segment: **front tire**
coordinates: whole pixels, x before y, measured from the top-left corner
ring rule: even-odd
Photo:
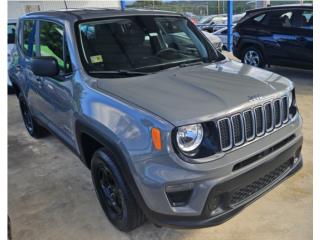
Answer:
[[[265,61],[263,57],[263,55],[260,50],[256,47],[248,47],[243,51],[241,60],[242,62],[243,63],[257,67],[259,67],[263,68],[265,65]]]
[[[121,231],[128,232],[140,226],[145,222],[145,218],[141,210],[137,204],[134,198],[117,167],[111,158],[111,154],[108,153],[106,149],[103,148],[96,151],[93,156],[91,162],[91,170],[92,178],[99,201],[107,217],[114,226]]]
[[[27,103],[22,93],[19,93],[18,96],[19,103],[22,116],[25,126],[28,132],[32,137],[36,138],[40,138],[48,135],[48,131],[37,122],[35,120],[32,115],[30,111]]]

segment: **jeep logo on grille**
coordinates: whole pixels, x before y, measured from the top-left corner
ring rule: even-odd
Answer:
[[[255,94],[257,95],[248,96],[248,98],[250,102],[254,101],[258,101],[263,99],[263,97],[259,94]]]

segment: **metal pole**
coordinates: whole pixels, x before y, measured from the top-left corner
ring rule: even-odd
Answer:
[[[120,0],[121,10],[125,10],[126,4],[125,5],[125,0]]]
[[[68,9],[67,5],[66,0],[64,0],[65,9]]]
[[[228,0],[228,5],[227,3],[228,10],[228,14],[227,25],[228,29],[227,34],[228,38],[227,39],[228,47],[228,51],[232,52],[232,44],[233,38],[232,23],[233,7],[233,0]]]

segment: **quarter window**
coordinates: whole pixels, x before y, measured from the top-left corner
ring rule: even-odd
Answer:
[[[31,56],[35,56],[36,52],[35,36],[36,26],[36,25],[34,20],[24,20],[23,25],[23,29],[22,44],[21,48],[22,47],[24,54],[31,57]]]
[[[48,56],[53,57],[57,60],[61,73],[67,73],[71,72],[71,67],[69,54],[66,43],[64,37],[64,28],[60,25],[52,22],[42,21],[40,23],[40,56]]]
[[[253,18],[254,22],[261,22],[264,18],[266,14],[261,14]]]

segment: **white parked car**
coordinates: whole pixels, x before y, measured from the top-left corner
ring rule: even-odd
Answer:
[[[214,35],[220,38],[222,42],[223,46],[222,44],[222,50],[227,50],[228,42],[228,29],[229,28],[226,27],[222,28],[214,32],[213,35]],[[234,25],[233,28],[234,30]]]
[[[12,51],[15,46],[15,42],[16,28],[17,20],[15,19],[10,19],[8,20],[7,29],[7,38],[8,42],[7,49],[7,56],[8,68],[12,60],[12,54],[11,56]],[[8,75],[7,79],[8,89],[8,93],[11,94],[14,92],[12,84],[10,79]]]
[[[217,50],[221,52],[222,50],[223,44],[220,38],[217,36],[213,34],[206,31],[202,31],[202,32],[209,40],[214,46]]]

